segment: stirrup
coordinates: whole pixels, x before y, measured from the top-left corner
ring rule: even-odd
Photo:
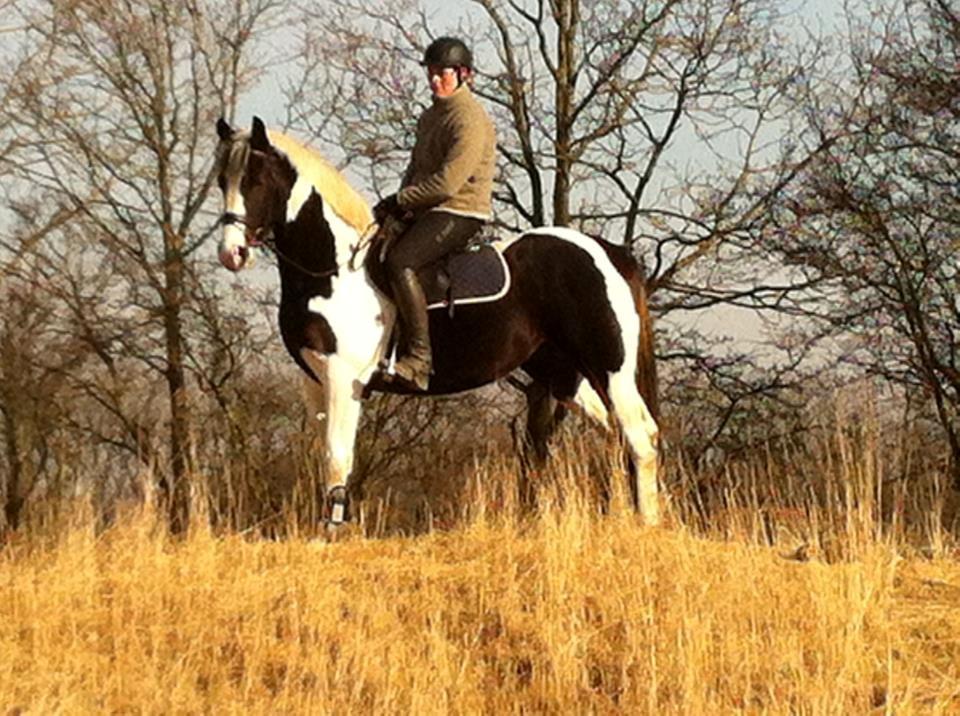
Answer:
[[[394,367],[392,375],[394,379],[398,379],[410,386],[422,391],[428,390],[431,371],[431,364],[426,360],[418,356],[408,355],[398,360]]]

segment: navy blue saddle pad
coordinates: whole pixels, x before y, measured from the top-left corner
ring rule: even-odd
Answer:
[[[509,289],[510,277],[508,266],[500,251],[491,243],[477,243],[421,270],[419,274],[426,295],[429,308],[447,308],[451,305],[466,305],[494,301],[503,297]]]

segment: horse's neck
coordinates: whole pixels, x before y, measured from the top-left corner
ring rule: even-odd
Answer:
[[[366,247],[363,243],[361,232],[341,218],[331,207],[330,203],[325,200],[321,191],[316,187],[300,178],[293,187],[287,206],[287,216],[289,221],[296,222],[308,201],[315,192],[321,198],[322,218],[317,216],[316,221],[325,221],[334,241],[335,259],[340,271],[350,271],[362,268]],[[325,234],[323,226],[317,226],[316,237]]]

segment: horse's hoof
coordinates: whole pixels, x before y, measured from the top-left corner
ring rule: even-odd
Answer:
[[[328,489],[326,496],[326,510],[327,524],[337,524],[349,522],[351,518],[350,509],[350,501],[345,485],[337,485]]]

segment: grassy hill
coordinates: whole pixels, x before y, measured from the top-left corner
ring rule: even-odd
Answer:
[[[757,545],[747,529],[727,529],[723,539],[696,533],[675,515],[667,528],[647,529],[623,509],[601,517],[582,500],[568,498],[562,506],[547,503],[533,519],[482,513],[448,530],[414,537],[359,538],[332,543],[295,536],[275,541],[215,534],[198,526],[185,541],[169,541],[147,511],[125,519],[99,535],[83,519],[51,538],[22,537],[0,549],[0,702],[7,713],[356,713],[731,713],[896,713],[960,711],[960,565],[946,548],[925,557],[862,523],[832,534],[834,548]]]

